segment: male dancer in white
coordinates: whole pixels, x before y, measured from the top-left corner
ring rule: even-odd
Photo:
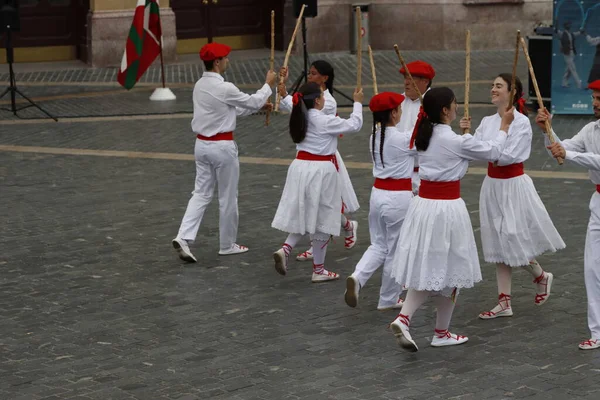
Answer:
[[[371,243],[355,268],[354,272],[346,281],[345,303],[351,307],[357,307],[359,291],[378,268],[383,264],[383,272],[378,307],[379,311],[402,308],[402,302],[399,298],[402,288],[391,277],[391,262],[403,222],[411,200],[413,197],[411,179],[413,172],[416,149],[409,148],[412,131],[400,132],[396,127],[402,115],[401,105],[405,99],[403,95],[391,92],[382,92],[371,99],[369,107],[373,114],[373,132],[370,143],[375,181],[371,193],[369,213],[369,227]]]
[[[583,350],[595,349],[600,347],[600,80],[596,80],[587,87],[592,90],[592,102],[595,122],[591,122],[585,126],[571,139],[560,140],[553,131],[555,142],[551,146],[546,136],[546,144],[552,155],[557,158],[561,158],[588,169],[591,182],[596,185],[596,192],[592,195],[589,207],[591,213],[586,236],[584,260],[584,275],[588,304],[588,324],[591,334],[591,338],[580,343],[579,348]],[[535,122],[545,131],[545,121],[549,119],[551,114],[544,108],[539,110]]]
[[[423,95],[431,88],[432,81],[435,76],[435,70],[431,65],[423,61],[417,60],[407,64],[407,67],[419,91],[415,89],[404,67],[401,68],[399,72],[404,76],[405,98],[402,104],[402,116],[397,127],[399,131],[403,132],[408,131],[413,132],[416,121],[417,122],[419,111],[421,107],[421,102],[419,96],[419,92]],[[412,181],[413,193],[417,195],[420,181],[418,157],[415,157],[414,172],[412,176]]]
[[[247,247],[236,244],[238,225],[238,206],[237,202],[239,174],[239,163],[237,146],[233,139],[233,132],[236,126],[236,116],[248,115],[262,108],[272,92],[271,87],[275,84],[276,74],[272,71],[267,72],[265,85],[252,96],[242,92],[233,84],[225,81],[222,75],[229,66],[228,56],[231,50],[229,46],[213,42],[201,47],[200,56],[205,65],[206,71],[196,84],[193,93],[194,114],[191,125],[197,139],[195,145],[196,174],[194,190],[190,199],[178,233],[172,244],[182,260],[189,262],[197,262],[188,245],[195,240],[204,212],[211,202],[216,182],[219,189],[219,205],[220,255],[228,255],[242,253],[248,251]]]

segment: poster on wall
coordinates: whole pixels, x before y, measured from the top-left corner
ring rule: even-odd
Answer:
[[[552,112],[558,114],[593,114],[590,99],[591,91],[587,89],[589,83],[600,78],[600,0],[554,0],[553,24],[554,28],[552,63],[552,81],[551,86]]]

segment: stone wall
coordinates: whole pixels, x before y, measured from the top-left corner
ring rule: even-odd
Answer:
[[[551,24],[552,18],[553,0],[375,0],[371,1],[349,0],[319,0],[318,16],[313,19],[307,19],[307,44],[310,52],[343,51],[350,50],[353,21],[352,4],[369,4],[369,27],[370,43],[373,49],[391,49],[394,44],[398,44],[401,49],[412,50],[463,50],[465,29],[470,29],[472,37],[472,49],[507,49],[513,47],[516,30],[520,29],[523,35],[531,35],[535,27],[542,23]],[[291,26],[292,31],[295,21],[291,18],[286,19],[286,30]]]

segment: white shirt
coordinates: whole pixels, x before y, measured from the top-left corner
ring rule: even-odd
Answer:
[[[413,132],[416,121],[417,121],[418,115],[421,105],[420,99],[412,100],[408,97],[405,98],[401,105],[401,110],[402,112],[400,120],[397,126],[398,130],[402,132],[408,131]],[[405,93],[402,95],[406,96]]]
[[[589,169],[589,176],[592,182],[597,185],[600,184],[600,120],[590,123],[585,126],[571,139],[560,140],[553,130],[553,134],[556,142],[560,142],[566,151],[566,155],[565,159],[585,168]],[[549,140],[545,134],[545,141],[547,146],[550,145]]]
[[[399,131],[396,127],[387,126],[384,133],[383,150],[383,165],[381,161],[380,148],[381,129],[377,128],[375,135],[375,148],[373,153],[372,138],[371,134],[370,144],[370,148],[373,159],[373,174],[375,178],[385,179],[388,178],[399,179],[412,177],[414,166],[414,161],[417,154],[416,148],[409,149],[409,146],[412,133],[408,131],[404,132]]]
[[[505,146],[498,160],[498,166],[504,166],[524,162],[530,157],[532,136],[532,128],[529,118],[515,110],[514,113],[514,119],[509,128],[508,136],[506,140]],[[506,132],[500,131],[502,117],[497,113],[491,116],[484,117],[473,135],[477,140],[486,141],[494,140],[497,136],[506,136]]]
[[[248,115],[262,108],[273,91],[267,83],[253,95],[249,95],[239,90],[233,83],[225,82],[223,77],[219,74],[214,72],[204,72],[201,78],[196,82],[193,93],[193,101],[194,113],[191,125],[193,133],[209,137],[213,136],[218,133],[235,131],[236,125],[236,116]]]
[[[471,134],[457,135],[449,125],[439,124],[434,126],[432,138],[426,151],[418,151],[420,166],[419,175],[421,179],[432,181],[440,181],[444,182],[460,180],[467,172],[468,165],[470,160],[492,161],[498,159],[503,149],[506,139],[506,135],[499,135],[490,141],[482,141],[475,139]]]
[[[306,136],[304,140],[296,145],[297,151],[304,151],[318,155],[329,155],[336,154],[338,135],[343,134],[359,132],[362,127],[363,122],[362,107],[361,103],[355,102],[353,105],[353,111],[349,118],[345,119],[326,114],[319,110],[313,109],[308,110],[308,123]]]
[[[327,115],[331,115],[335,116],[337,113],[337,103],[335,99],[329,91],[328,89],[323,92],[324,98],[324,106],[322,112]],[[292,100],[292,96],[288,95],[280,100],[280,109],[287,112],[291,112],[293,105]]]

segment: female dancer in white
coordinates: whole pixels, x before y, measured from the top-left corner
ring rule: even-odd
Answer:
[[[490,162],[488,166],[488,173],[483,182],[479,199],[482,247],[485,261],[497,264],[496,271],[498,290],[498,303],[492,310],[483,312],[478,317],[482,319],[489,319],[512,316],[511,297],[511,282],[512,268],[523,268],[532,275],[536,288],[535,304],[539,306],[545,303],[550,295],[553,281],[553,273],[545,272],[535,258],[545,252],[565,248],[565,244],[553,224],[538,194],[530,177],[524,173],[523,162],[529,158],[531,150],[532,129],[523,98],[523,87],[520,80],[516,76],[514,103],[514,118],[505,147],[495,164]],[[511,82],[511,74],[504,73],[499,75],[493,82],[491,92],[491,101],[497,108],[497,113],[491,116],[484,117],[474,135],[476,139],[486,141],[505,134],[500,131],[501,121],[510,100]],[[463,118],[460,123],[462,128],[470,127],[470,121]]]
[[[456,100],[453,92],[449,88],[441,87],[428,90],[423,99],[423,109],[415,128],[415,142],[419,155],[421,183],[418,196],[413,199],[407,213],[394,255],[392,275],[398,283],[407,287],[408,291],[401,313],[390,325],[401,347],[410,351],[417,351],[418,347],[409,333],[410,322],[414,313],[431,295],[434,299],[437,310],[435,332],[431,345],[436,347],[460,344],[468,341],[467,337],[449,333],[448,329],[459,289],[472,287],[482,279],[477,251],[468,210],[460,195],[460,179],[465,175],[470,160],[496,160],[502,152],[509,126],[513,117],[512,109],[503,116],[501,126],[502,134],[487,142],[474,139],[471,135],[456,136],[449,125],[456,117]]]
[[[346,249],[351,249],[356,243],[358,222],[345,217],[344,213],[355,213],[360,207],[350,179],[349,175],[339,151],[336,150],[336,156],[339,173],[342,182],[341,195],[342,193],[341,225],[345,232],[344,243]],[[324,93],[325,104],[322,111],[327,115],[337,116],[337,103],[333,95],[334,70],[330,63],[324,60],[316,60],[311,65],[307,78],[308,82],[313,82],[318,84],[322,89]],[[292,107],[291,96],[287,96],[285,85],[277,87],[281,96],[280,109],[290,111]],[[313,249],[312,245],[309,249],[297,255],[296,259],[299,261],[308,261],[313,259]],[[283,67],[281,72],[287,81],[288,69]]]
[[[290,133],[298,151],[295,159],[289,167],[286,182],[276,214],[271,227],[290,233],[281,249],[274,253],[275,268],[279,274],[286,275],[288,260],[292,249],[305,234],[312,235],[314,251],[312,282],[321,282],[339,279],[339,274],[324,269],[324,263],[327,246],[331,235],[339,236],[342,201],[341,192],[342,181],[338,173],[336,152],[338,135],[342,133],[352,133],[360,131],[363,122],[362,115],[363,91],[357,88],[354,93],[353,112],[348,120],[322,113],[325,101],[322,89],[318,84],[312,82],[304,85],[294,94],[292,111],[290,117]]]
[[[409,149],[412,131],[400,132],[396,127],[402,115],[401,105],[405,98],[402,94],[383,92],[373,97],[368,105],[373,114],[373,132],[371,140],[371,151],[373,163],[373,173],[375,180],[371,193],[369,213],[369,227],[371,243],[355,268],[354,273],[346,280],[345,302],[351,307],[357,307],[359,291],[378,268],[383,264],[383,272],[378,306],[378,310],[400,309],[403,302],[398,298],[403,288],[391,278],[391,261],[410,202],[413,197],[411,177],[413,173],[416,154],[416,149]]]

